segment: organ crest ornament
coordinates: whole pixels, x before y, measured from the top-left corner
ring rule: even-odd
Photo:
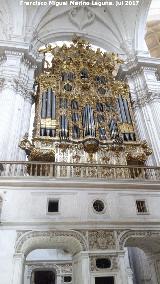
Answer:
[[[19,145],[22,149],[26,150],[30,160],[65,162],[75,162],[75,157],[78,157],[78,163],[89,162],[104,163],[105,160],[109,164],[120,164],[125,165],[130,161],[143,163],[151,153],[150,149],[144,141],[140,142],[137,137],[135,129],[128,86],[125,82],[116,80],[116,77],[119,67],[123,62],[116,54],[103,52],[100,49],[94,50],[86,40],[75,36],[72,43],[69,47],[65,44],[60,47],[53,47],[49,44],[47,48],[38,50],[51,58],[51,63],[45,59],[43,63],[43,72],[37,79],[35,84],[36,88],[35,97],[35,117],[32,144],[27,142],[26,135]]]

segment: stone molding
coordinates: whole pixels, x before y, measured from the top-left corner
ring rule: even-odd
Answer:
[[[72,252],[74,254],[75,254],[81,251],[85,251],[88,250],[88,246],[86,241],[82,234],[76,231],[71,230],[67,231],[61,231],[51,230],[49,231],[30,231],[20,235],[16,242],[15,251],[17,253],[23,252],[27,254],[30,249],[32,249],[32,251],[37,244],[37,240],[45,244],[45,241],[49,240],[51,241],[53,240],[58,243],[62,243],[62,238],[65,246],[65,241]],[[17,233],[20,234],[20,232]]]

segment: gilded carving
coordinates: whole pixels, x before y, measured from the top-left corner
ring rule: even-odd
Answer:
[[[44,71],[36,80],[36,84],[37,94],[35,98],[35,119],[32,143],[25,136],[20,143],[20,147],[29,155],[29,161],[59,162],[72,163],[104,164],[101,173],[101,177],[107,177],[114,176],[113,168],[106,169],[105,165],[125,165],[129,162],[141,163],[145,161],[152,152],[148,145],[137,140],[134,126],[134,122],[129,94],[129,87],[125,82],[117,80],[116,76],[120,65],[124,62],[119,58],[117,54],[103,52],[99,49],[95,50],[91,47],[90,43],[79,37],[75,36],[70,47],[65,44],[60,47],[49,45],[43,49],[38,50],[40,53],[49,54],[52,58],[50,63],[45,57]],[[97,167],[85,168],[75,165],[69,170],[73,177],[97,177]],[[53,109],[47,108],[48,112],[42,115],[42,109],[46,107],[46,96],[52,97],[51,101],[48,99],[54,107]],[[68,176],[68,168],[60,166],[57,172],[60,176]],[[130,173],[126,171],[122,172],[118,168],[116,177],[129,176]],[[80,14],[81,8],[76,8],[72,12]],[[90,22],[92,15],[87,13],[90,11],[86,8],[87,16]],[[72,13],[69,17],[73,17]]]

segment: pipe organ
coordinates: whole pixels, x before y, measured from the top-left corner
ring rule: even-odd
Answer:
[[[136,132],[130,98],[129,89],[127,83],[122,81],[118,81],[116,77],[119,67],[122,62],[115,53],[102,53],[99,49],[93,50],[88,42],[81,38],[75,37],[71,45],[68,48],[65,44],[61,47],[57,47],[41,50],[45,55],[49,52],[52,56],[52,60],[51,65],[44,65],[43,72],[37,79],[36,83],[38,87],[35,97],[36,110],[32,143],[30,143],[30,148],[27,152],[30,160],[78,162],[94,162],[98,163],[127,164],[129,160],[135,162],[139,161],[144,162],[151,151],[145,141],[139,141]],[[21,142],[21,148],[26,149],[26,137]]]

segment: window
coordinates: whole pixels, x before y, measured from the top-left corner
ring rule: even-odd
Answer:
[[[106,258],[99,258],[97,259],[96,260],[96,264],[97,268],[103,269],[106,268],[110,268],[111,267],[111,263],[110,259]]]
[[[95,277],[95,284],[114,284],[115,282],[114,281],[114,277],[112,276],[108,276],[104,277]]]
[[[101,214],[104,210],[105,206],[104,207],[104,202],[101,200],[95,200],[93,204],[93,207],[95,211],[100,213],[101,211]]]
[[[64,282],[71,282],[72,281],[72,277],[70,276],[64,276]]]
[[[148,213],[148,210],[147,209],[145,200],[136,200],[137,213],[142,213],[140,214],[147,213]]]
[[[51,213],[55,212],[59,212],[59,200],[49,200],[48,203],[48,212],[52,212]]]

